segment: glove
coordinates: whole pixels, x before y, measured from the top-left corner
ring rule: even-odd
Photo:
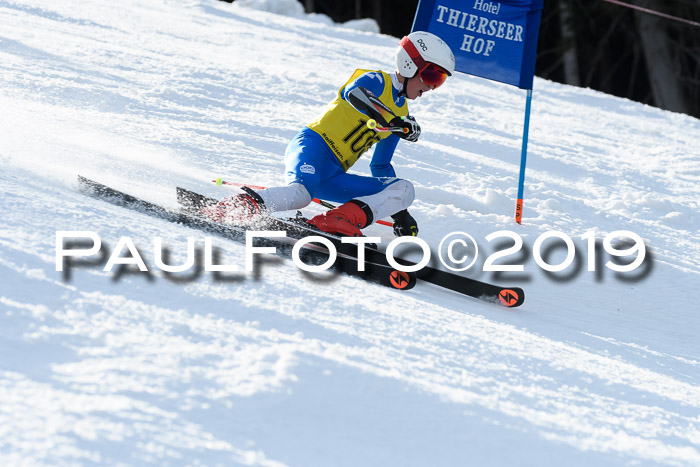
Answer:
[[[391,216],[394,221],[393,224],[393,232],[397,237],[404,236],[417,236],[419,230],[415,219],[410,215],[406,209]]]
[[[404,132],[400,133],[397,130],[396,134],[400,137],[408,141],[412,142],[416,142],[420,136],[421,130],[414,117],[410,116],[405,117],[394,117],[389,123],[391,128],[401,128],[406,129],[409,131],[404,130]]]

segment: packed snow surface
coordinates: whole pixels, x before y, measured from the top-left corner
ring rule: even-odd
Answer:
[[[461,74],[409,105],[424,131],[418,144],[401,143],[393,161],[398,175],[415,183],[417,198],[411,211],[419,221],[421,237],[435,247],[449,232],[469,232],[483,249],[478,262],[466,275],[525,288],[525,305],[512,310],[423,284],[408,292],[393,291],[349,276],[324,273],[309,277],[287,259],[265,261],[256,274],[240,271],[218,281],[209,274],[174,281],[154,267],[154,237],[170,249],[171,265],[185,262],[188,236],[201,248],[206,234],[84,196],[78,189],[78,173],[174,209],[176,185],[222,197],[234,191],[211,183],[214,178],[269,186],[283,183],[283,153],[290,138],[324,108],[355,68],[392,70],[397,39],[299,12],[287,2],[218,2],[213,0],[83,1],[0,0],[0,213],[0,464],[16,464],[393,465],[399,466],[498,465],[700,465],[700,121],[603,94],[535,79],[522,227],[513,222],[525,99],[523,90]],[[105,257],[63,273],[56,270],[56,231],[93,231],[101,238]],[[619,229],[636,233],[646,244],[647,258],[637,271],[618,274],[608,268],[602,240]],[[550,230],[570,237],[576,246],[575,261],[566,271],[546,275],[534,261],[536,239]],[[485,257],[512,244],[512,240],[485,241],[488,235],[506,229],[523,238],[523,249],[498,261],[525,264],[525,271],[496,275],[482,270]],[[150,274],[104,272],[103,265],[122,237],[130,238],[149,267]],[[224,263],[244,266],[245,246],[216,238]],[[589,271],[588,232],[598,241],[596,271]],[[557,265],[566,257],[561,239],[547,261]],[[366,233],[391,240],[391,230],[375,224]],[[351,170],[369,174],[368,155]],[[304,214],[322,212],[313,204]]]

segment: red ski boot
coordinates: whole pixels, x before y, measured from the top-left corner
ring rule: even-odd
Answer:
[[[344,204],[312,218],[308,222],[322,231],[343,236],[363,236],[361,229],[372,223],[372,212],[368,205],[360,201],[352,200]]]
[[[203,215],[216,222],[229,223],[237,223],[251,221],[266,211],[264,202],[258,194],[248,187],[242,187],[243,193],[236,195],[223,198],[218,204],[204,208],[200,211]]]

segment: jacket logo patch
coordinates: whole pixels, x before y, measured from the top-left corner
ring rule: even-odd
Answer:
[[[304,163],[305,164],[301,165],[299,170],[303,173],[310,174],[315,174],[315,167],[311,165]]]

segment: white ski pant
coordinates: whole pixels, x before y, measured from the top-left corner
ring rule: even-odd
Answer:
[[[354,198],[365,203],[370,207],[375,220],[388,217],[409,207],[415,199],[415,190],[413,184],[409,181],[397,178],[390,181],[384,189],[376,194]],[[267,209],[271,212],[301,209],[309,204],[312,199],[305,187],[297,182],[286,186],[268,188],[257,192],[263,200]]]

